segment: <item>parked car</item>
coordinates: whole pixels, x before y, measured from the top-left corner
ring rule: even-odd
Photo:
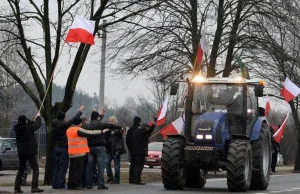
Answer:
[[[0,138],[0,171],[5,170],[18,170],[19,165],[19,161],[18,156],[16,142],[15,138]]]
[[[153,168],[153,166],[161,166],[161,158],[162,154],[163,142],[153,142],[148,144],[148,154],[145,159],[145,165],[147,165],[151,168]]]

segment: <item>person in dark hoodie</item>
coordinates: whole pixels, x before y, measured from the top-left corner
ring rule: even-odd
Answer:
[[[120,184],[120,167],[121,155],[126,153],[123,137],[123,134],[126,132],[123,130],[119,130],[117,129],[107,134],[106,155],[106,169],[108,180],[105,182],[112,184]],[[117,124],[118,122],[117,118],[114,116],[110,116],[108,120],[109,123],[113,124]],[[113,160],[115,172],[115,177],[113,174],[111,164]]]
[[[126,143],[129,153],[129,159],[130,163],[129,172],[129,183],[132,184],[133,184],[134,178],[134,170],[135,166],[133,158],[133,135],[136,129],[140,126],[141,120],[141,118],[137,116],[134,117],[133,126],[128,129],[126,136]]]
[[[133,184],[143,185],[147,183],[145,183],[141,181],[141,176],[145,161],[145,156],[149,155],[148,154],[148,148],[149,138],[154,129],[155,129],[156,125],[155,123],[157,119],[155,117],[153,122],[150,125],[146,123],[143,124],[136,129],[133,135],[133,142],[134,140],[133,147],[133,153],[132,153],[135,166],[134,167],[134,175]]]
[[[55,189],[62,189],[66,187],[66,182],[65,178],[68,168],[69,163],[68,146],[66,132],[67,130],[72,124],[73,119],[68,121],[65,121],[65,113],[63,112],[59,112],[56,119],[52,121],[52,125],[53,131],[52,129],[54,148],[54,152],[56,159],[55,164],[55,168],[53,178],[52,188]],[[78,109],[78,113],[74,117],[80,118],[81,115],[84,108],[84,106],[82,106]]]
[[[43,192],[44,190],[38,188],[38,184],[39,170],[38,164],[36,156],[37,152],[37,144],[34,132],[41,127],[41,120],[40,113],[38,112],[34,120],[35,121],[31,121],[26,118],[26,116],[22,115],[18,118],[18,122],[14,129],[16,135],[16,139],[19,159],[19,169],[16,178],[15,182],[14,193],[23,193],[22,189],[21,191],[22,176],[24,173],[26,165],[27,160],[28,161],[33,171],[31,191],[33,193],[39,192]]]
[[[86,188],[88,189],[92,189],[93,187],[93,178],[95,173],[95,169],[94,165],[96,161],[96,163],[98,171],[98,188],[99,190],[103,189],[107,189],[109,188],[105,186],[104,174],[105,166],[106,146],[105,148],[106,142],[106,135],[102,134],[101,136],[95,137],[89,137],[88,139],[88,143],[90,150],[88,157],[88,160],[86,172]],[[99,120],[101,120],[101,116],[98,112],[94,111],[91,114],[91,119],[89,124],[83,126],[84,129],[91,130],[91,131],[98,130],[106,129],[106,128],[111,130],[116,129],[122,129],[122,127],[121,126],[108,123],[103,123]]]

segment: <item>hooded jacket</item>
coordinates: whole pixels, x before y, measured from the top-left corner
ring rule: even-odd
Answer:
[[[132,127],[128,129],[126,136],[126,144],[129,151],[129,154],[132,155],[133,153],[133,144],[134,140],[133,139],[133,135],[136,129],[140,126],[141,118],[136,116],[134,119],[134,122]]]
[[[15,125],[14,129],[16,136],[16,138],[18,153],[19,156],[26,155],[33,155],[37,154],[37,144],[35,134],[34,132],[41,127],[41,118],[39,115],[34,123],[33,121],[30,122],[19,122]]]
[[[58,147],[68,148],[67,137],[66,132],[68,128],[72,125],[73,118],[72,120],[66,121],[58,119],[53,120],[52,123],[53,130],[52,131],[53,137],[53,141],[55,146]],[[79,118],[82,114],[81,110],[80,112],[79,110],[76,115],[74,116]]]

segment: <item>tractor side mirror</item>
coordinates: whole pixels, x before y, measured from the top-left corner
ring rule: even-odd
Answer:
[[[177,95],[178,87],[179,87],[179,83],[173,83],[171,84],[170,95]]]
[[[265,116],[265,109],[263,107],[259,107],[258,112],[258,116]]]
[[[263,97],[263,91],[264,87],[261,85],[256,85],[254,91],[255,89],[255,96],[258,97]]]

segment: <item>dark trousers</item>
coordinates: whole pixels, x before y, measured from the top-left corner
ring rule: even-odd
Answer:
[[[106,156],[106,168],[108,179],[108,180],[113,181],[117,182],[115,183],[120,183],[120,155],[117,157],[116,157],[111,153],[107,153]],[[114,162],[115,174],[115,178],[113,175],[111,164],[112,160]]]
[[[38,186],[39,169],[37,160],[35,154],[31,154],[33,155],[25,155],[19,156],[19,168],[15,181],[15,190],[19,190],[21,186],[22,181],[22,177],[24,173],[26,166],[26,162],[28,161],[32,170],[33,170],[32,183],[32,188],[37,188]]]
[[[143,155],[135,155],[134,158],[134,183],[138,183],[141,182],[141,176],[145,161],[145,156]]]
[[[135,167],[134,158],[131,154],[129,160],[130,161],[129,174],[129,183],[133,183],[134,181],[134,169]]]
[[[59,147],[55,147],[54,151],[56,159],[55,166],[55,168],[53,178],[53,182],[52,187],[55,188],[65,188],[66,183],[65,179],[69,163],[69,159],[68,150],[67,148]]]
[[[275,172],[275,170],[277,162],[278,152],[276,151],[272,153],[272,159],[271,168],[272,172]]]
[[[84,157],[84,163],[83,172],[81,180],[81,187],[85,188],[87,186],[86,183],[86,171],[88,160],[88,155],[87,153]]]
[[[67,185],[69,189],[72,189],[80,186],[82,174],[83,173],[84,161],[84,156],[79,156],[81,157],[71,158],[70,159],[70,163],[69,170],[68,181]]]

